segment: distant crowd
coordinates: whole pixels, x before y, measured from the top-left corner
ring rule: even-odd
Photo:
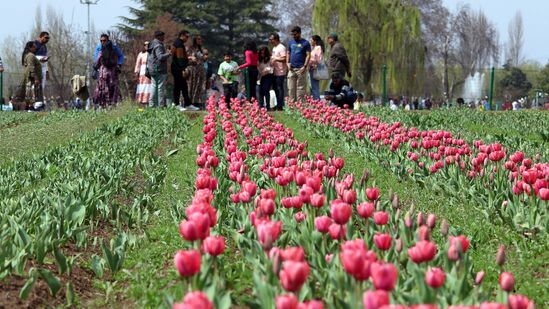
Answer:
[[[314,35],[308,40],[301,37],[301,28],[296,26],[291,31],[287,47],[281,42],[279,33],[272,32],[268,38],[269,45],[258,46],[253,40],[246,41],[242,50],[245,61],[240,64],[235,62],[231,51],[224,52],[223,60],[215,71],[209,57],[209,51],[203,45],[203,38],[199,35],[192,36],[187,30],[181,30],[170,48],[165,46],[165,33],[159,30],[154,33],[151,41],[145,41],[137,58],[134,71],[137,84],[135,101],[150,107],[167,107],[166,85],[170,73],[173,79],[173,90],[171,101],[180,111],[197,110],[204,106],[206,95],[214,92],[224,95],[227,102],[236,97],[245,98],[257,101],[260,106],[270,110],[283,110],[286,96],[291,100],[297,100],[309,95],[315,99],[320,99],[320,81],[331,80],[327,90],[322,97],[336,105],[352,107],[359,96],[344,77],[351,76],[350,62],[345,49],[339,41],[336,33],[332,33],[325,38],[330,47],[330,56],[324,60],[325,46],[321,36]],[[119,84],[119,77],[124,61],[123,51],[103,33],[95,49],[91,78],[97,79],[93,91],[87,89],[88,82],[85,75],[75,75],[71,80],[74,103],[79,108],[86,102],[90,102],[96,108],[110,108],[122,100]],[[44,90],[49,78],[47,45],[51,35],[45,31],[40,33],[38,38],[26,43],[21,59],[24,72],[22,80],[10,101],[15,110],[41,110],[45,104]],[[4,70],[0,57],[0,70]]]

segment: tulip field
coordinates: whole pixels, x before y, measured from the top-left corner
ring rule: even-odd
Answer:
[[[19,147],[0,146],[14,158],[0,160],[2,243],[0,258],[1,307],[35,307],[58,306],[102,308],[369,308],[543,308],[549,306],[549,115],[542,111],[489,113],[467,110],[393,113],[383,108],[369,108],[358,112],[329,107],[318,101],[288,102],[285,112],[269,113],[252,102],[233,100],[229,106],[211,97],[204,112],[179,113],[174,109],[150,110],[122,107],[109,117],[106,113],[67,113],[43,115],[0,115],[0,127]],[[50,143],[17,137],[28,128],[49,128]],[[86,124],[81,131],[68,136],[62,122]]]

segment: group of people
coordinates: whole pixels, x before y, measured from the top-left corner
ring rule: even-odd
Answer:
[[[21,58],[21,63],[24,67],[23,78],[16,91],[12,99],[15,104],[13,108],[20,110],[25,110],[38,109],[44,106],[44,99],[43,92],[46,82],[49,77],[47,61],[48,61],[47,46],[50,37],[49,33],[44,31],[39,34],[39,38],[35,40],[26,42]],[[4,71],[3,65],[0,58],[0,72]]]
[[[356,94],[345,79],[345,75],[351,76],[350,63],[345,50],[334,33],[328,35],[327,41],[331,48],[329,58],[324,60],[325,46],[321,37],[315,34],[308,40],[301,37],[301,27],[296,26],[291,31],[291,37],[287,47],[281,42],[279,34],[275,32],[271,33],[268,38],[270,46],[265,45],[258,47],[254,41],[246,41],[243,50],[245,62],[239,65],[235,62],[231,51],[225,51],[223,62],[219,65],[217,72],[227,102],[238,96],[240,89],[245,88],[249,99],[256,99],[261,107],[265,107],[270,111],[271,91],[275,91],[276,101],[275,111],[284,109],[285,87],[287,87],[289,100],[296,100],[305,97],[308,83],[310,90],[308,94],[315,99],[320,99],[320,81],[331,79],[329,89],[325,94],[326,99],[339,106],[349,105],[356,100]],[[205,102],[207,89],[215,88],[213,64],[209,59],[209,51],[202,46],[202,36],[194,35],[191,45],[186,43],[190,40],[190,33],[183,29],[170,47],[165,46],[165,32],[155,31],[153,40],[144,42],[136,61],[134,72],[137,81],[136,102],[150,106],[167,106],[166,86],[169,72],[173,78],[173,103],[181,110],[197,110]],[[95,106],[105,107],[115,105],[121,100],[119,77],[124,60],[123,51],[103,33],[95,49],[92,77],[97,80],[95,88],[91,97]],[[24,78],[14,97],[16,101],[26,102],[26,108],[31,108],[42,103],[44,97],[43,92],[48,75],[48,55],[47,46],[50,36],[48,32],[42,32],[37,40],[27,42],[21,60],[24,70]]]
[[[209,51],[202,46],[202,36],[196,35],[192,40],[192,45],[186,46],[191,34],[187,30],[180,31],[171,48],[165,48],[165,33],[161,31],[155,31],[153,40],[144,42],[143,47],[137,58],[134,73],[138,82],[136,94],[136,99],[139,103],[147,104],[151,107],[158,106],[166,106],[167,101],[166,92],[166,85],[168,78],[168,59],[172,58],[170,67],[173,78],[173,102],[179,110],[199,110],[199,106],[204,103],[205,90],[209,88],[213,72],[212,64],[209,60]]]
[[[302,39],[300,27],[296,26],[291,31],[292,38],[287,47],[282,44],[278,33],[270,33],[268,40],[271,46],[263,45],[258,48],[254,41],[249,40],[244,44],[243,53],[245,61],[240,65],[235,61],[232,51],[226,51],[217,71],[217,75],[222,83],[226,103],[238,96],[241,88],[246,90],[248,98],[257,100],[260,107],[264,107],[270,110],[271,90],[275,93],[276,101],[275,111],[284,109],[285,87],[287,85],[289,101],[305,97],[308,81],[310,84],[310,95],[315,99],[320,99],[320,79],[332,80],[326,98],[338,106],[351,105],[356,99],[356,93],[344,78],[346,75],[351,76],[350,63],[345,50],[339,41],[337,34],[333,33],[326,38],[331,47],[329,61],[324,60],[324,43],[320,36],[314,35],[308,40]],[[209,51],[202,47],[202,37],[198,35],[193,38],[192,44],[186,44],[190,37],[189,31],[182,30],[170,49],[165,46],[165,32],[156,31],[152,42],[144,42],[142,50],[137,59],[134,72],[138,81],[136,96],[137,101],[152,106],[166,106],[165,88],[168,75],[168,61],[171,57],[171,73],[173,77],[173,103],[181,110],[196,110],[204,102],[206,90],[214,86],[212,65],[209,59]],[[321,75],[317,70],[324,70]]]

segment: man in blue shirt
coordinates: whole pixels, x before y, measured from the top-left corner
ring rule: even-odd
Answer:
[[[48,64],[47,61],[49,60],[47,47],[46,45],[50,39],[50,33],[44,31],[39,34],[39,38],[36,40],[34,42],[37,48],[35,55],[40,62],[42,66],[42,82],[41,80],[42,93],[44,93],[45,83],[46,85],[46,80],[49,80]]]
[[[101,34],[100,41],[100,42],[96,47],[94,55],[94,63],[96,63],[100,53],[102,46],[102,42],[105,42],[109,40],[109,36],[106,34]],[[116,51],[118,56],[118,65],[121,66],[124,62],[124,56],[121,50],[117,45],[112,42],[113,46],[113,47]]]
[[[293,39],[289,41],[289,51],[287,54],[288,77],[288,91],[289,100],[294,101],[305,96],[307,76],[306,77],[308,64],[310,57],[311,48],[310,43],[306,40],[301,38],[301,29],[299,26],[295,26],[291,31]]]

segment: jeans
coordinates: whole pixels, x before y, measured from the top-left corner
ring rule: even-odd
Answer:
[[[320,81],[313,78],[313,74],[314,70],[310,70],[309,72],[310,82],[311,86],[310,93],[313,98],[313,99],[318,100],[320,99]]]
[[[284,85],[286,77],[284,76],[275,76],[274,79],[274,90],[276,95],[277,101],[277,108],[281,110],[284,106]]]
[[[223,84],[223,89],[226,103],[228,108],[230,109],[230,102],[232,98],[236,98],[236,97],[238,93],[238,82],[234,82],[230,84]]]
[[[155,76],[151,76],[151,95],[149,101],[149,107],[155,107],[155,103],[158,103],[158,106],[162,106],[165,107],[166,105],[165,87],[168,75],[167,73],[159,73],[155,79]],[[158,87],[158,101],[160,102],[156,102],[156,91]]]
[[[188,92],[188,86],[187,82],[185,78],[183,78],[182,73],[181,71],[175,71],[177,72],[172,72],[174,80],[173,97],[173,101],[175,105],[180,105],[180,97],[181,93],[183,94],[184,104],[184,106],[188,106],[191,105],[191,101]]]
[[[250,66],[246,69],[248,69],[248,80],[245,85],[247,93],[251,94],[250,95],[250,98],[248,98],[251,102],[251,98],[257,98],[256,88],[258,76],[258,71],[257,66]]]
[[[272,87],[275,80],[275,76],[272,74],[268,74],[262,77],[261,76],[260,85],[259,107],[266,107],[267,110],[270,110],[270,91]]]
[[[288,96],[290,101],[296,101],[300,98],[304,98],[305,94],[306,86],[306,78],[308,72],[304,71],[300,73],[301,68],[291,68],[288,73]]]

